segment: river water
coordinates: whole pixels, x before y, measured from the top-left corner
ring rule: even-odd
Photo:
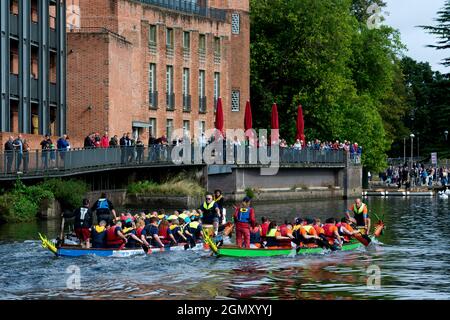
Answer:
[[[78,258],[56,258],[49,252],[42,249],[37,239],[37,232],[43,232],[53,239],[58,232],[59,223],[54,221],[29,224],[0,226],[0,299],[237,299],[241,298],[254,299],[450,299],[450,249],[449,200],[429,197],[418,198],[366,198],[370,211],[385,217],[387,228],[379,243],[369,250],[363,249],[352,252],[341,252],[315,256],[243,259],[210,257],[209,253],[201,251],[167,252],[152,255],[123,258],[105,258],[90,256]],[[325,218],[331,216],[340,217],[350,203],[342,200],[300,202],[292,204],[255,206],[257,216],[266,215],[281,222],[285,218],[292,219],[298,215]],[[78,267],[80,272],[80,289],[70,289],[67,283],[71,274]],[[375,275],[380,270],[380,285],[370,277]]]

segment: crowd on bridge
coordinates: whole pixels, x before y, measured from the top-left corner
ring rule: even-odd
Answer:
[[[406,164],[398,166],[389,166],[385,171],[380,173],[379,179],[387,185],[397,185],[398,189],[405,185],[406,188],[426,186],[431,187],[440,185],[446,187],[449,183],[449,173],[450,169],[445,167],[432,166],[417,162],[415,162],[411,167]]]
[[[147,147],[147,161],[153,161],[168,160],[169,148],[183,143],[184,137],[177,137],[171,141],[164,135],[157,138],[150,134],[146,145],[140,136],[135,136],[129,133],[123,133],[120,138],[116,135],[110,137],[107,131],[103,135],[91,133],[85,137],[82,149],[115,148],[121,148],[121,163],[143,163],[145,158],[145,151]],[[285,139],[279,138],[280,155],[291,157],[303,150],[312,150],[324,153],[336,151],[345,151],[353,161],[359,163],[362,155],[362,147],[356,143],[352,143],[346,140],[342,142],[338,141],[323,141],[316,139],[306,142],[297,138],[291,145]],[[4,147],[3,173],[27,173],[29,169],[30,155],[31,151],[38,149],[30,146],[29,142],[19,134],[16,138],[10,136]],[[64,134],[55,143],[49,135],[45,135],[40,143],[40,160],[39,169],[45,170],[57,168],[59,164],[63,163],[67,152],[73,149],[68,135]],[[271,143],[264,137],[243,140],[235,136],[231,139],[224,137],[220,137],[223,143],[224,151],[227,146],[236,148],[242,146],[250,148],[268,147]],[[207,138],[203,132],[199,137],[193,140],[192,144],[205,148],[215,140],[214,136]]]

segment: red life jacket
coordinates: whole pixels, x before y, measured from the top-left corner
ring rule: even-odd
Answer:
[[[268,231],[268,228],[270,223],[266,222],[262,224],[261,227],[261,236],[264,237],[265,237]]]
[[[112,226],[107,232],[106,241],[107,239],[107,245],[114,245],[121,244],[123,243],[123,239],[118,236],[115,231],[116,230],[117,226]]]
[[[168,227],[163,227],[165,228],[159,228],[158,232],[158,236],[160,237],[164,237],[162,238],[166,239],[168,238],[167,230],[168,232]]]
[[[332,224],[325,224],[323,227],[325,236],[329,238],[333,238],[335,237],[334,232],[332,232],[331,228],[336,226]]]
[[[287,235],[287,226],[288,225],[284,224],[280,226],[280,235],[284,237],[288,236]]]
[[[144,227],[140,227],[136,229],[136,234],[139,239],[140,239],[142,234],[142,229],[143,231]]]

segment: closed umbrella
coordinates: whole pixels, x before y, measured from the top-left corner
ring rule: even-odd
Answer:
[[[222,100],[220,96],[217,101],[217,105],[215,121],[215,128],[220,132],[223,137],[224,134],[223,130],[224,128],[224,117],[223,115]]]
[[[244,118],[244,125],[245,131],[252,129],[252,113],[250,103],[250,101],[247,101],[246,106]]]
[[[306,141],[304,133],[304,122],[302,106],[300,105],[299,104],[298,110],[297,121],[296,125],[297,129],[297,132],[296,139],[300,139],[303,143],[303,146],[305,146]]]
[[[271,129],[273,130],[277,130],[277,132],[272,136],[271,134],[271,143],[275,142],[276,143],[278,142],[279,138],[279,131],[278,133],[279,127],[279,123],[278,112],[276,103],[275,102],[272,106],[271,123]]]

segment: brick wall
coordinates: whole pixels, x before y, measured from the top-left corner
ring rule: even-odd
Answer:
[[[68,134],[85,137],[87,132],[108,130],[111,135],[131,132],[133,120],[149,123],[149,118],[157,118],[157,137],[166,133],[166,119],[173,119],[175,128],[182,128],[184,119],[190,121],[191,134],[196,120],[206,121],[206,128],[214,127],[214,72],[220,72],[221,82],[220,93],[223,101],[225,124],[225,128],[242,128],[245,103],[249,98],[249,36],[248,13],[243,11],[241,21],[241,33],[238,37],[231,35],[231,15],[225,23],[191,15],[187,15],[157,7],[143,5],[137,2],[124,0],[110,1],[92,1],[80,0],[82,27],[104,27],[119,34],[123,39],[110,35],[99,34],[89,29],[82,29],[82,34],[72,33],[68,34],[68,51],[74,50],[68,56]],[[158,110],[150,110],[149,105],[148,88],[150,63],[156,63],[158,100]],[[175,111],[166,111],[166,65],[174,66]],[[198,79],[200,69],[206,71],[207,114],[199,114],[198,109],[199,100]],[[190,78],[191,112],[183,112],[182,87],[183,68],[190,68]],[[241,91],[241,112],[231,112],[231,90],[234,86]],[[166,27],[173,28],[175,37],[174,55],[169,55],[166,50]],[[199,34],[206,34],[207,53],[205,61],[200,61],[198,53]],[[151,51],[148,44],[149,24],[157,25],[157,47]],[[191,48],[189,57],[185,60],[183,50],[183,31],[189,31]],[[221,63],[214,63],[214,37],[221,37]],[[230,1],[210,1],[210,6],[228,8]],[[145,142],[148,136],[148,129],[144,128],[140,132]],[[246,1],[237,1],[237,8],[244,10]],[[92,110],[86,110],[92,104]]]

